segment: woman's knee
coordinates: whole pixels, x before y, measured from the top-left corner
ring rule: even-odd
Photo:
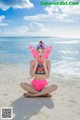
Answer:
[[[55,91],[58,87],[59,86],[53,84],[51,85],[53,90],[55,89]]]
[[[24,83],[21,82],[20,85],[20,87],[22,87]]]
[[[20,87],[24,87],[26,83],[21,82],[20,85]]]

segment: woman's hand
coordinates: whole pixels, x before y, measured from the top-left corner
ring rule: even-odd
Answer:
[[[46,65],[46,59],[44,57],[43,62],[44,68]]]
[[[38,65],[38,61],[36,57],[35,60],[35,64]]]

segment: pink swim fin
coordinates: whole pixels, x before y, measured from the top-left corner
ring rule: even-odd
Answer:
[[[30,44],[29,48],[34,58],[38,58],[37,59],[39,62],[43,60],[41,59],[43,58],[39,57],[37,50],[31,45]]]
[[[34,58],[37,58],[38,57],[38,53],[33,46],[30,45],[29,48]]]
[[[40,62],[44,59],[42,58],[48,59],[48,57],[52,49],[52,46],[47,46],[45,49],[45,51],[42,57],[39,57],[37,50],[31,45],[30,44],[29,48],[34,58],[37,58],[39,62],[40,60]]]
[[[48,59],[48,57],[50,53],[52,50],[52,46],[47,46],[49,47],[46,47],[44,54],[43,53],[44,58]]]

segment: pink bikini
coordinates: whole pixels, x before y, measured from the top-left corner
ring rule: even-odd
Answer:
[[[32,84],[34,88],[38,91],[41,91],[47,84],[48,86],[48,84],[47,80],[34,80],[36,79],[32,80],[31,84]]]

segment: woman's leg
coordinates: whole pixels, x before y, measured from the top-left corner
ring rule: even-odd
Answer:
[[[58,87],[57,85],[52,85],[45,87],[43,90],[34,94],[28,94],[28,96],[32,96],[35,97],[45,95],[55,91]]]
[[[31,84],[27,83],[20,83],[21,88],[28,92],[34,94],[32,93],[37,93],[39,91],[35,90],[35,89]]]

